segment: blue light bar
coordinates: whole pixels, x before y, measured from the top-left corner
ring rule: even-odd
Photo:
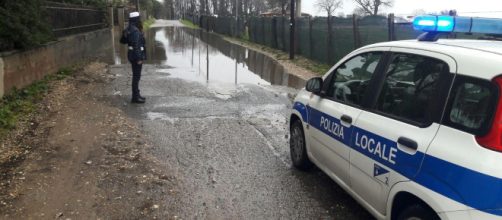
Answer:
[[[414,28],[417,30],[428,32],[452,32],[454,28],[455,24],[455,20],[454,17],[448,16],[439,16],[428,15],[424,16],[418,16],[414,19],[413,24]]]
[[[490,18],[480,18],[466,17],[448,16],[424,15],[415,17],[413,24],[414,29],[417,30],[427,32],[426,35],[419,37],[419,40],[424,41],[433,41],[437,40],[439,34],[444,33],[468,33],[491,34],[497,34],[502,35],[502,19]]]

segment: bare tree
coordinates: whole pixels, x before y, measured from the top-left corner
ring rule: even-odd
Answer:
[[[423,9],[415,9],[414,11],[413,9],[412,15],[416,16],[420,15],[424,15],[428,13]]]
[[[342,8],[343,3],[342,0],[317,0],[315,4],[315,6],[319,11],[323,11],[327,13],[328,17],[331,17],[335,12],[337,10],[341,8]]]
[[[438,14],[442,15],[457,16],[457,11],[455,10],[443,10]]]
[[[365,14],[370,15],[378,15],[378,13],[381,7],[392,7],[393,3],[393,0],[355,0],[353,1],[357,4],[358,8],[362,10]]]
[[[191,16],[196,15],[217,15],[222,17],[226,16],[235,15],[236,9],[239,11],[239,16],[258,15],[263,12],[274,7],[284,7],[285,10],[289,1],[290,0],[236,0],[213,0],[163,0],[166,1],[171,1],[173,6],[173,10],[176,14],[177,17]],[[156,0],[139,0],[142,1],[158,1]],[[134,2],[137,0],[126,0],[129,1]]]
[[[290,2],[290,0],[268,0],[267,2],[267,6],[268,4],[269,8],[273,8],[277,7],[281,8],[281,11],[282,15],[286,15],[287,11],[287,8]]]

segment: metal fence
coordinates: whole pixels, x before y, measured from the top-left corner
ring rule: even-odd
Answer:
[[[242,37],[246,32],[246,23],[244,18],[242,17],[237,18],[233,17],[222,17],[199,15],[185,15],[185,19],[189,20],[193,23],[198,25],[205,30],[236,37]]]
[[[45,6],[48,22],[56,38],[57,37],[62,37],[70,35],[88,32],[100,29],[107,27],[107,15],[105,10],[103,9],[91,7],[54,2],[46,2]]]
[[[334,64],[341,58],[355,49],[366,45],[381,42],[396,40],[413,39],[418,37],[421,34],[413,29],[411,23],[407,23],[401,24],[395,23],[392,14],[389,17],[375,16],[344,18],[333,17],[331,31],[328,30],[328,21],[326,17],[308,17],[298,18],[296,22],[295,44],[295,53],[320,62],[330,64]],[[287,52],[290,52],[290,44],[289,17],[251,17],[244,21],[244,18],[239,18],[239,22],[236,26],[235,17],[189,16],[185,17],[208,31],[213,31],[222,34],[233,36],[242,36],[249,34],[250,41]]]
[[[412,27],[411,23],[401,24],[394,23],[392,17],[373,16],[363,17],[354,17],[350,18],[341,18],[333,17],[331,21],[332,24],[330,32],[329,30],[327,17],[310,17],[298,18],[296,22],[295,44],[295,53],[314,60],[324,63],[333,64],[355,49],[370,44],[381,42],[396,40],[413,39],[419,36],[420,32],[414,31]],[[274,17],[272,18],[260,17],[249,18],[248,26],[249,30],[250,41],[288,52],[290,51],[289,44],[290,39],[289,24],[289,19],[285,17]]]

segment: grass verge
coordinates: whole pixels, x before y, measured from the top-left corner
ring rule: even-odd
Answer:
[[[199,29],[200,27],[189,20],[185,19],[182,19],[180,22],[184,25],[189,28],[195,29]]]
[[[0,99],[0,140],[11,130],[15,128],[18,122],[36,110],[36,103],[42,100],[49,91],[50,87],[50,82],[61,80],[74,73],[75,69],[60,69],[57,73],[48,75],[41,80],[38,81],[23,89],[15,89],[2,99]]]
[[[143,22],[143,24],[144,30],[148,30],[151,26],[154,22],[155,24],[155,19],[153,18],[151,18]]]
[[[330,65],[309,59],[303,56],[296,54],[295,58],[292,62],[296,65],[300,67],[304,68],[319,75],[323,75],[327,73],[331,69]],[[249,41],[248,39],[231,37],[225,35],[221,35],[225,38],[232,40],[237,41],[249,47],[258,49],[273,55],[277,60],[289,60],[289,54],[283,51]]]

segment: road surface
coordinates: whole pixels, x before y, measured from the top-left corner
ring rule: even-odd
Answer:
[[[152,152],[181,182],[173,216],[189,219],[367,219],[371,216],[328,177],[316,168],[307,173],[293,169],[289,158],[288,121],[292,100],[297,90],[288,86],[298,87],[296,82],[291,84],[293,77],[282,73],[271,76],[267,71],[278,67],[266,68],[268,61],[255,63],[250,61],[251,51],[223,43],[215,36],[197,31],[168,26],[180,26],[175,22],[162,22],[152,28],[147,39],[156,46],[149,47],[150,64],[144,66],[141,91],[148,101],[145,105],[130,104],[130,68],[128,64],[118,64],[109,68],[116,77],[106,94],[110,101],[123,109],[127,115],[139,121],[144,134],[154,146]],[[242,56],[239,51],[244,51]]]

